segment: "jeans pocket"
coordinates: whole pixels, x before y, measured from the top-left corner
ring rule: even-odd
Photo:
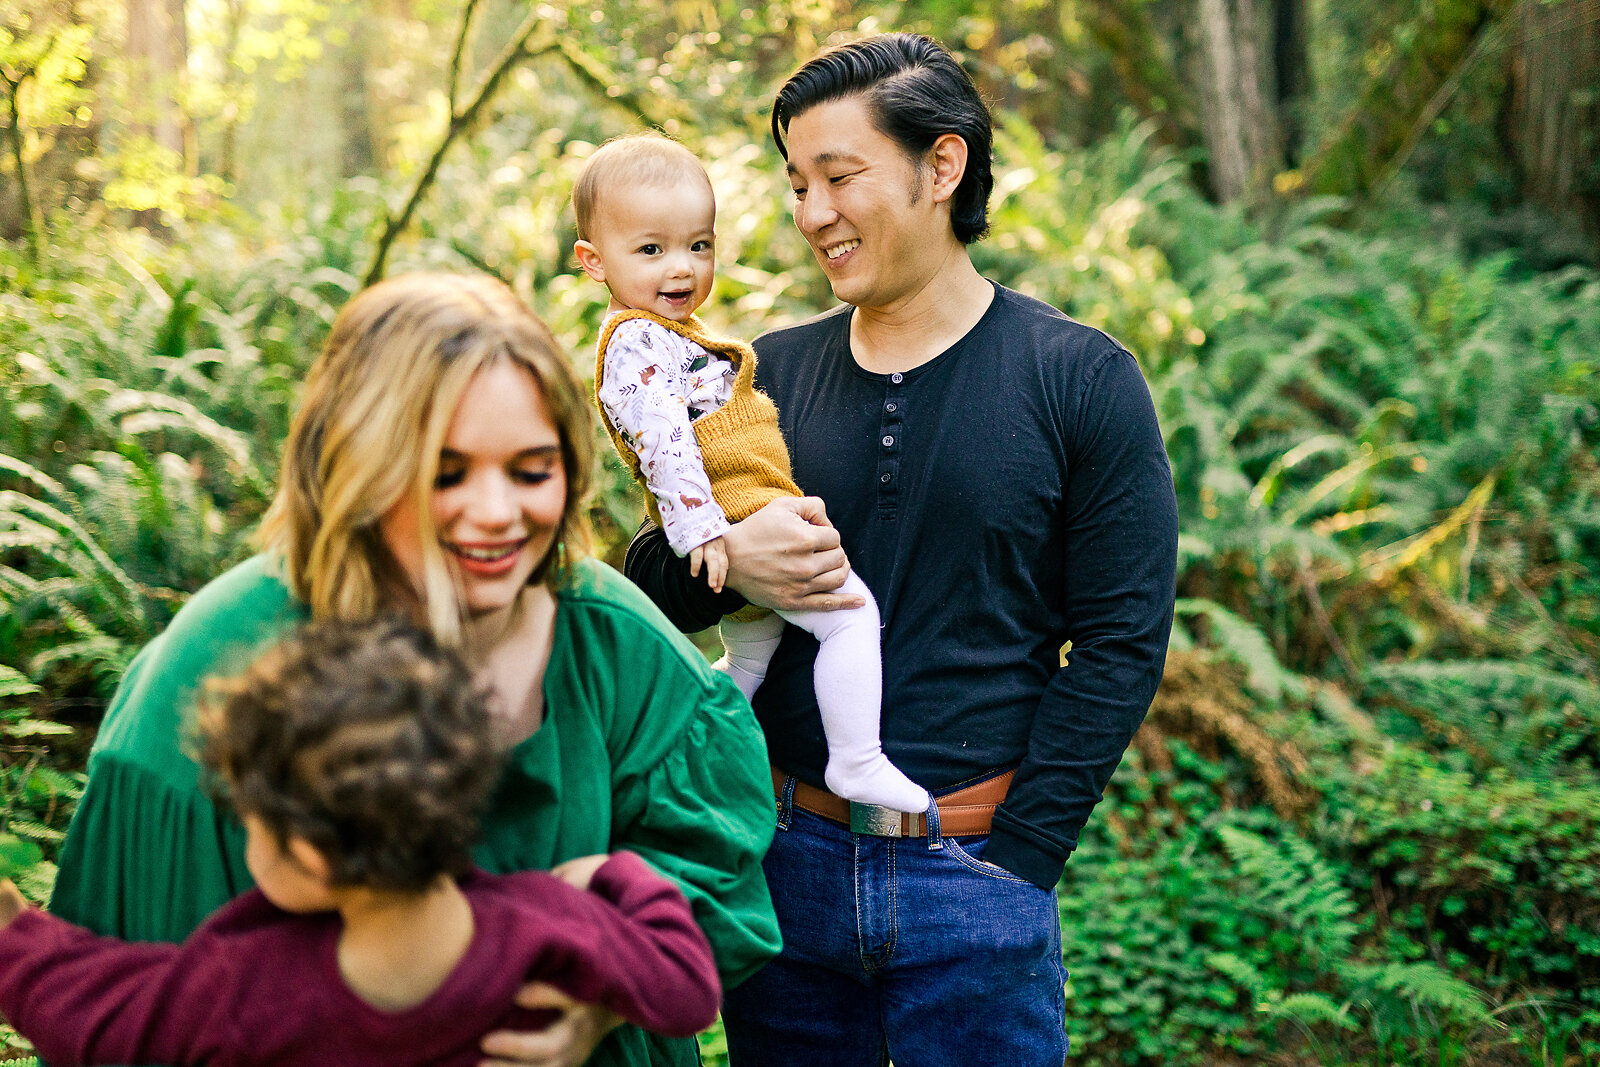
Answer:
[[[982,859],[980,854],[987,843],[987,837],[975,840],[965,847],[955,838],[945,837],[943,841],[943,849],[960,864],[977,874],[993,879],[1036,888],[1032,883],[999,866]]]

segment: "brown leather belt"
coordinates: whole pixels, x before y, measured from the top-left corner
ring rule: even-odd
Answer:
[[[771,773],[775,797],[781,801],[786,783],[793,781],[792,803],[796,807],[850,827],[857,832],[896,837],[922,837],[927,835],[926,813],[909,814],[871,805],[856,804],[799,780],[773,766]],[[994,777],[937,798],[940,836],[964,836],[989,834],[994,810],[1005,798],[1015,771],[1007,771]]]

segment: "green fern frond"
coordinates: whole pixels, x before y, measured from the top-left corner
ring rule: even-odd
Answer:
[[[0,471],[12,474],[27,480],[57,500],[61,500],[65,495],[65,490],[60,483],[33,465],[12,456],[0,452]]]
[[[0,698],[9,698],[23,696],[31,696],[40,692],[39,687],[20,671],[4,664],[0,664]]]
[[[9,829],[20,838],[42,845],[59,845],[65,840],[65,832],[30,819],[14,817],[9,820]]]
[[[1228,978],[1243,989],[1249,992],[1254,1000],[1260,1001],[1269,994],[1271,984],[1265,975],[1253,964],[1234,953],[1226,952],[1215,952],[1206,954],[1205,961],[1207,966]]]
[[[105,552],[92,536],[72,517],[54,506],[14,491],[0,491],[0,522],[6,521],[8,512],[23,519],[31,519],[42,527],[53,527],[70,538],[70,547],[81,551],[92,566],[77,565],[73,569],[79,577],[114,591],[128,612],[142,614],[143,609],[136,585],[128,576]]]
[[[1344,1030],[1356,1030],[1360,1025],[1352,1018],[1348,1004],[1339,1004],[1327,996],[1317,993],[1303,992],[1289,995],[1274,1003],[1263,1005],[1262,1009],[1273,1016],[1296,1022],[1308,1027],[1320,1024],[1329,1024]]]
[[[1493,1019],[1485,998],[1475,987],[1429,962],[1366,964],[1350,962],[1343,967],[1346,975],[1358,984],[1396,994],[1416,1004],[1431,1007],[1469,1024],[1499,1023]]]
[[[1306,690],[1303,681],[1280,664],[1266,635],[1254,624],[1215,602],[1207,599],[1181,598],[1176,602],[1176,614],[1180,617],[1203,617],[1214,627],[1214,646],[1246,667],[1248,684],[1260,695],[1275,702],[1281,700],[1285,693],[1298,697],[1304,696]]]

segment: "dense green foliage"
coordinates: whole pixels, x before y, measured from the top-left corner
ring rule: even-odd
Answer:
[[[1329,227],[1315,204],[1264,233],[1203,202],[1141,127],[1128,126],[1090,151],[1054,151],[1022,127],[1005,131],[995,236],[978,249],[983,269],[1112,332],[1139,352],[1162,414],[1184,514],[1180,620],[1163,695],[1072,862],[1061,892],[1074,1041],[1084,1063],[1208,1063],[1294,1045],[1321,1059],[1452,1063],[1519,1048],[1535,1063],[1600,1055],[1600,698],[1595,678],[1600,626],[1600,374],[1600,279],[1578,270],[1534,275],[1509,256],[1470,259],[1419,209],[1355,231]],[[200,583],[249,551],[302,369],[348,294],[374,199],[356,189],[312,218],[276,219],[247,235],[199,227],[168,243],[96,234],[37,276],[18,259],[6,260],[0,424],[0,700],[7,709],[5,857],[52,853],[82,779],[43,756],[55,722],[90,723],[129,657]],[[781,241],[782,197],[758,153],[725,152],[717,169],[732,250],[711,317],[745,334],[806,312],[819,295],[812,269]],[[594,287],[567,271],[517,280],[584,366],[600,299]],[[613,469],[593,507],[612,547],[630,526],[637,505]],[[575,146],[547,146],[536,207],[559,219]],[[412,261],[467,266],[440,240],[408,248]],[[27,891],[47,890],[49,864],[28,864]]]
[[[1150,3],[671,4],[618,0],[508,79],[502,111],[451,148],[388,268],[487,269],[522,293],[587,371],[604,295],[571,262],[570,182],[593,145],[644,120],[671,129],[706,159],[719,195],[719,279],[706,319],[745,337],[827,307],[829,290],[787,219],[788,188],[764,139],[764,109],[776,80],[840,26],[928,28],[963,48],[1000,119],[993,236],[973,249],[980,270],[1114,335],[1139,356],[1160,412],[1182,511],[1178,617],[1163,691],[1073,856],[1060,889],[1074,1059],[1086,1065],[1284,1063],[1600,1065],[1600,278],[1549,219],[1505,212],[1508,165],[1491,143],[1498,69],[1481,63],[1377,201],[1296,198],[1219,208],[1200,193],[1195,102],[1175,83],[1174,6]],[[197,176],[159,162],[134,138],[110,139],[81,166],[60,161],[91,122],[136,127],[132,105],[91,80],[106,42],[70,21],[26,103],[42,224],[0,250],[0,870],[42,901],[82,777],[86,744],[127,662],[198,586],[244,555],[275,484],[278,453],[307,363],[372,262],[374,240],[461,95],[394,86],[439,84],[460,5],[423,1],[399,29],[438,28],[371,66],[391,113],[368,115],[385,164],[342,168],[330,133],[266,102],[356,54],[367,4],[275,0],[227,47],[216,25],[195,37],[196,71],[222,71],[186,101],[202,143]],[[1339,152],[1358,149],[1362,102],[1411,70],[1439,43],[1428,13],[1367,0],[1322,11],[1312,61],[1323,74],[1305,125]],[[608,458],[590,512],[612,560],[640,514],[632,482]],[[484,4],[463,71],[481,70],[521,16],[509,5]],[[39,44],[21,32],[0,41],[0,67]],[[1325,185],[1362,169],[1313,159]],[[65,1],[91,25],[111,0]],[[151,229],[128,228],[128,212],[156,206]],[[720,1034],[702,1041],[708,1062],[722,1062]]]

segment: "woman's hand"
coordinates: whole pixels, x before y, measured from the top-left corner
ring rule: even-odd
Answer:
[[[623,1021],[617,1014],[599,1006],[579,1002],[548,983],[534,982],[523,986],[515,999],[516,1005],[531,1010],[552,1009],[562,1014],[545,1029],[532,1032],[496,1031],[485,1036],[480,1047],[488,1057],[478,1067],[579,1067],[588,1059],[603,1037]]]
[[[828,521],[822,499],[814,497],[780,497],[734,525],[723,535],[728,557],[727,584],[752,603],[782,610],[837,610],[862,606],[861,598],[834,594],[849,576],[849,566],[837,532]]]
[[[551,869],[550,873],[556,877],[580,890],[587,890],[594,874],[612,857],[608,854],[602,853],[571,859],[559,864]]]

